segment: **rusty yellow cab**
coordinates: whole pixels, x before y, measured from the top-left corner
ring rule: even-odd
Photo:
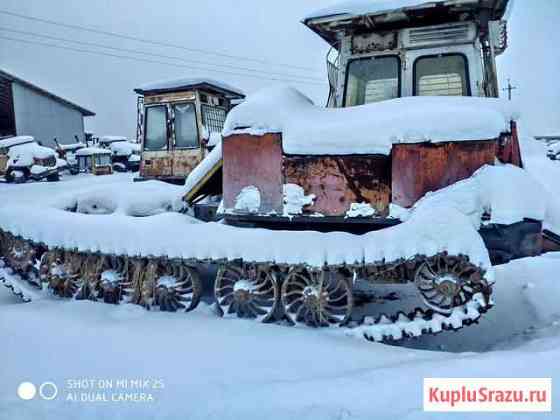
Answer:
[[[139,176],[135,181],[155,179],[182,185],[188,175],[208,153],[220,136],[226,116],[230,109],[245,97],[241,91],[222,82],[208,79],[180,79],[150,84],[134,90],[138,95],[138,137],[142,144],[142,156],[140,165]]]
[[[75,155],[77,160],[78,170],[82,173],[91,173],[94,175],[108,175],[112,174],[112,169],[111,150],[93,147],[86,147],[88,148],[83,148],[77,151]]]

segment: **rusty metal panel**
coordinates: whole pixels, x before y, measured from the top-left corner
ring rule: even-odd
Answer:
[[[368,203],[377,209],[379,217],[387,215],[391,196],[390,177],[390,158],[383,155],[358,156],[285,156],[284,161],[285,182],[300,185],[304,190],[306,195],[314,194],[316,198],[313,205],[305,209],[311,213],[318,213],[328,216],[344,216],[349,209],[352,203]]]
[[[0,176],[6,175],[5,174],[7,170],[7,165],[9,158],[7,154],[4,154],[0,153]]]
[[[193,101],[196,97],[195,92],[191,91],[186,91],[184,92],[175,92],[153,95],[146,95],[144,98],[144,103],[145,105],[166,103],[180,101]]]
[[[175,150],[171,152],[172,160],[172,168],[173,176],[187,177],[194,168],[201,162],[203,153],[200,147],[196,149]]]
[[[500,142],[497,153],[498,159],[502,162],[511,164],[522,168],[523,166],[520,147],[519,143],[517,126],[516,122],[512,121],[511,124],[511,134],[503,136],[500,140]]]
[[[145,150],[142,154],[142,158],[140,166],[140,176],[145,177],[159,177],[172,176],[173,170],[171,154],[167,151],[149,152]]]
[[[274,212],[282,213],[283,204],[282,187],[282,155],[281,138],[279,134],[266,134],[262,136],[254,136],[243,134],[223,138],[223,165],[224,205],[227,210],[235,207],[236,198],[243,188],[250,186],[258,187],[261,197],[261,203],[260,214]]]
[[[397,144],[393,146],[392,155],[392,202],[406,208],[410,207],[429,191],[435,191],[472,176],[475,171],[486,164],[493,164],[496,156],[497,143],[494,139],[486,141],[459,142],[432,144],[434,143]]]

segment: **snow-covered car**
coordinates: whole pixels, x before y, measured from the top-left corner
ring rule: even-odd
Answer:
[[[55,151],[47,147],[42,146],[36,142],[34,138],[30,136],[17,136],[7,138],[0,140],[0,177],[2,174],[7,182],[23,183],[30,179],[38,181],[44,179],[51,181],[59,181],[59,162]]]
[[[99,141],[99,147],[110,150],[112,155],[113,169],[118,172],[123,172],[130,171],[135,172],[139,170],[141,155],[140,157],[141,150],[140,145],[129,141],[126,137],[118,136],[102,136]]]

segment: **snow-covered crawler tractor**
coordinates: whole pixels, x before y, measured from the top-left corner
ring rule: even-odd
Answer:
[[[134,218],[111,224],[111,237],[104,236],[109,216],[102,221],[105,229],[97,229],[96,216],[50,210],[49,223],[62,225],[60,229],[42,225],[34,213],[0,207],[1,251],[8,268],[3,270],[3,281],[24,297],[29,283],[47,284],[56,295],[109,302],[127,302],[165,311],[192,311],[202,298],[201,267],[209,263],[220,266],[212,288],[219,315],[318,327],[333,326],[374,341],[391,340],[463,327],[477,321],[491,306],[493,273],[489,256],[496,262],[539,253],[542,240],[541,213],[526,206],[516,208],[511,187],[537,190],[523,171],[514,115],[507,103],[494,98],[498,94],[494,56],[505,49],[505,0],[474,2],[470,0],[425,1],[397,0],[379,3],[366,1],[356,10],[346,7],[324,10],[305,19],[304,23],[333,45],[339,57],[329,64],[331,91],[328,109],[320,108],[292,88],[273,88],[255,95],[228,113],[222,140],[187,178],[184,200],[195,207],[214,201],[206,198],[222,195],[221,213],[226,223],[178,223],[174,215],[146,220]],[[395,290],[409,284],[423,307],[408,304]],[[506,212],[500,205],[503,200],[509,205]],[[77,232],[71,239],[64,231]]]

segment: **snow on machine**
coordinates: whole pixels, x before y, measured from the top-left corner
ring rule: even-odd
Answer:
[[[108,149],[96,147],[88,147],[82,148],[76,151],[75,155],[77,162],[78,173],[90,173],[94,175],[108,175],[112,174],[113,167],[112,160],[112,152]]]
[[[544,190],[523,170],[514,112],[508,102],[496,99],[499,92],[495,70],[495,55],[506,49],[505,16],[508,0],[485,0],[484,5],[468,0],[425,1],[395,0],[383,2],[361,1],[324,10],[307,17],[303,22],[333,46],[336,58],[329,61],[330,96],[327,109],[318,107],[293,88],[272,88],[256,94],[228,113],[222,140],[187,177],[184,200],[194,206],[223,197],[219,212],[226,223],[203,223],[183,214],[167,213],[149,217],[82,214],[58,208],[39,209],[49,214],[49,225],[40,222],[35,214],[7,206],[0,208],[1,250],[6,265],[3,281],[17,293],[29,297],[26,287],[46,283],[56,295],[116,303],[129,302],[164,311],[191,311],[203,296],[199,271],[208,263],[220,265],[213,286],[218,314],[317,327],[336,326],[351,334],[375,341],[394,340],[471,325],[492,306],[493,263],[541,253]],[[201,132],[199,92],[173,98],[186,103],[178,106],[169,99],[148,99],[166,92],[166,85],[144,90],[146,109],[141,176],[173,176],[174,148],[183,144],[197,162],[203,157],[199,137],[178,137],[177,133]],[[98,209],[94,195],[85,197],[88,209]],[[183,128],[184,115],[190,115],[190,130]],[[148,195],[138,193],[133,200],[145,200]],[[527,196],[521,203],[517,196],[521,190]],[[128,206],[145,209],[145,202]]]
[[[60,166],[60,170],[67,170],[70,174],[75,175],[79,173],[78,162],[76,156],[76,152],[81,149],[87,147],[87,144],[80,142],[76,135],[77,142],[72,144],[60,144],[55,137],[54,141],[57,147],[56,151],[59,157],[59,159],[63,161],[62,165]]]
[[[51,181],[59,181],[59,170],[55,151],[49,148],[39,145],[32,136],[17,136],[5,138],[0,140],[0,176],[4,176],[5,182],[24,183],[31,179],[37,181],[44,179]]]
[[[141,157],[140,154],[140,147],[138,144],[130,142],[126,137],[118,136],[104,136],[99,139],[98,146],[102,148],[105,148],[111,151],[112,155],[113,170],[117,172],[128,172],[126,171],[136,172],[139,170]]]
[[[220,134],[227,114],[234,104],[245,97],[241,91],[222,82],[206,79],[180,79],[150,84],[134,90],[138,95],[138,139],[142,139],[142,159],[140,165],[139,181],[153,179],[179,184],[183,184],[187,175],[199,164],[216,142],[221,141]]]

